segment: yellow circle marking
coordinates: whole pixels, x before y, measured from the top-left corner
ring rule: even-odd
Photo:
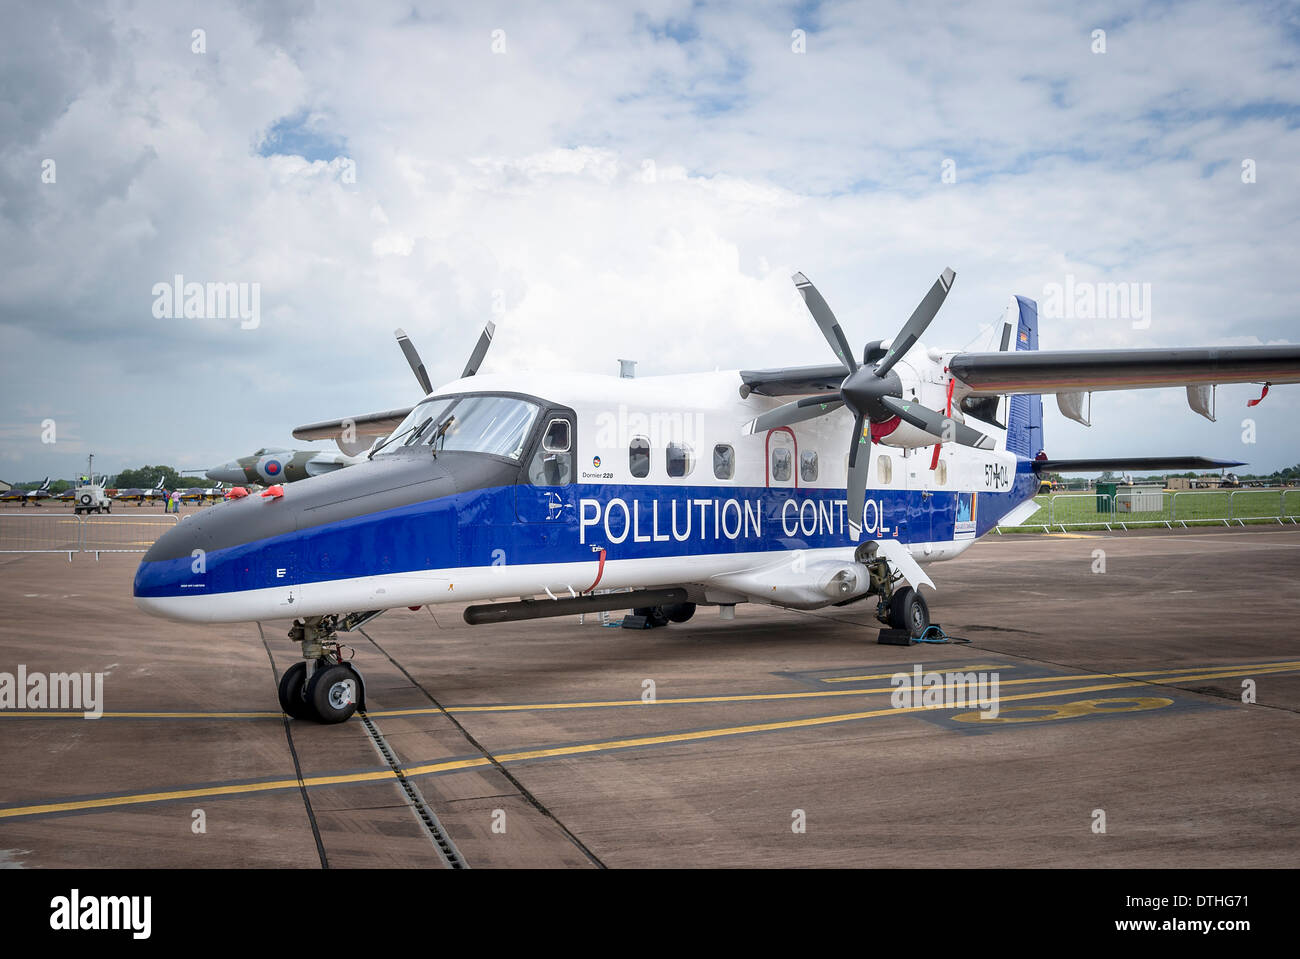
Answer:
[[[1075,718],[1088,715],[1141,711],[1166,707],[1174,704],[1172,699],[1157,697],[1131,697],[1125,698],[1080,700],[1058,705],[1031,705],[1007,707],[1000,710],[998,716],[988,716],[979,711],[963,713],[953,716],[954,720],[970,723],[1018,723]]]

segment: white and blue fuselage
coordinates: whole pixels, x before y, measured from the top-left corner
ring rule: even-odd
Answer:
[[[575,595],[597,589],[685,586],[697,603],[765,602],[806,608],[842,599],[818,592],[818,571],[849,562],[863,540],[878,542],[903,570],[958,555],[1038,491],[1031,458],[1042,438],[1019,434],[1037,427],[1027,413],[1037,397],[1003,399],[998,423],[965,419],[997,442],[988,451],[944,443],[934,460],[934,437],[903,424],[863,449],[872,458],[859,540],[851,533],[845,489],[852,416],[844,409],[792,426],[746,436],[741,426],[782,400],[743,392],[737,371],[628,379],[580,374],[480,375],[446,384],[414,409],[387,448],[356,466],[284,486],[281,495],[229,501],[184,519],[146,554],[134,581],[135,601],[150,613],[178,620],[212,623],[294,618],[442,603]],[[944,408],[944,357],[917,348],[917,362],[898,364],[905,395]]]

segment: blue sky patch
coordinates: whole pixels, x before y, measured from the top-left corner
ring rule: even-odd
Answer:
[[[325,128],[323,119],[304,110],[298,114],[281,118],[272,125],[258,147],[258,154],[262,156],[281,155],[298,155],[309,161],[323,160],[327,162],[339,156],[347,155],[347,143],[346,138]]]

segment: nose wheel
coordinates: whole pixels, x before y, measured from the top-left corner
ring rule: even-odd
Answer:
[[[334,635],[338,626],[330,617],[296,622],[288,636],[302,644],[304,658],[285,671],[279,682],[278,695],[281,708],[291,718],[329,724],[344,723],[359,708],[364,708],[365,688],[362,676],[352,663],[342,659],[341,647]]]

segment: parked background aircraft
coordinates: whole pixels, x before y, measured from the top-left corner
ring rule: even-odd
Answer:
[[[475,375],[492,333],[486,330],[461,378],[434,390],[406,335],[398,336],[425,397],[413,407],[311,424],[293,433],[302,440],[337,437],[351,448],[385,435],[355,466],[214,507],[165,533],[144,556],[133,585],[137,604],[149,613],[195,623],[290,619],[304,658],[281,677],[280,702],[291,716],[332,723],[345,720],[366,696],[360,673],[339,655],[338,635],[391,608],[469,601],[465,619],[474,624],[634,607],[654,625],[689,619],[699,605],[717,606],[725,619],[744,601],[807,609],[874,599],[876,618],[919,637],[929,626],[928,606],[919,587],[934,585],[920,565],[958,555],[1003,520],[1013,524],[1033,510],[1041,473],[1214,468],[1238,464],[1182,455],[1055,461],[1044,452],[1041,393],[1071,397],[1094,391],[1184,385],[1195,410],[1202,384],[1300,381],[1300,347],[1039,352],[1037,305],[1013,296],[1004,315],[1001,351],[976,353],[926,349],[919,341],[955,279],[946,269],[896,336],[853,350],[822,295],[801,273],[793,279],[836,361],[822,366],[733,371],[629,379],[578,374]]]
[[[193,503],[206,501],[213,502],[223,499],[225,494],[224,482],[218,481],[213,487],[191,487],[178,491],[181,501]]]
[[[277,448],[263,448],[249,455],[235,459],[209,470],[205,474],[209,479],[235,485],[257,484],[265,486],[296,481],[334,471],[352,464],[356,460],[345,453],[313,450],[292,450]]]
[[[166,495],[167,491],[164,485],[164,478],[159,478],[156,486],[152,488],[130,488],[117,490],[112,498],[117,501],[126,502],[135,502],[138,506],[142,505],[147,501],[151,502]]]
[[[24,507],[28,505],[40,506],[43,500],[49,499],[54,495],[50,490],[50,478],[47,476],[39,487],[33,490],[10,489],[0,495],[0,502],[17,502]]]

